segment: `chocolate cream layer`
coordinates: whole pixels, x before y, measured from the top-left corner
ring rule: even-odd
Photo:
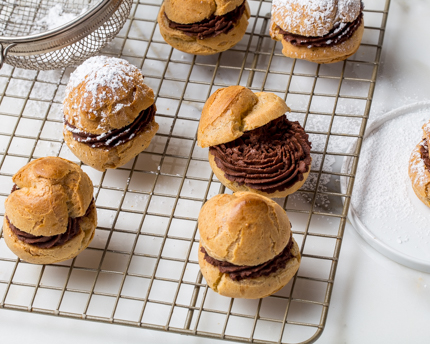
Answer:
[[[21,241],[25,243],[33,245],[37,247],[45,249],[54,247],[59,246],[64,244],[75,237],[80,231],[80,227],[79,223],[81,218],[88,216],[90,212],[91,206],[95,200],[92,200],[86,212],[82,217],[72,218],[69,217],[67,230],[64,233],[52,236],[35,236],[20,230],[12,224],[6,215],[6,220],[11,230],[17,237]],[[13,187],[11,192],[18,190],[16,183]]]
[[[201,247],[201,251],[204,255],[204,259],[210,264],[217,267],[220,271],[222,273],[228,274],[231,279],[235,281],[239,281],[248,278],[256,278],[262,276],[267,276],[281,269],[285,268],[288,260],[292,258],[291,251],[293,245],[293,241],[290,235],[290,240],[282,252],[276,256],[271,260],[262,264],[255,266],[243,266],[235,265],[231,263],[225,261],[221,261],[209,256],[203,246]]]
[[[82,131],[71,124],[65,119],[64,120],[67,129],[72,133],[74,140],[88,145],[93,148],[111,148],[122,144],[132,139],[140,132],[145,129],[145,127],[153,121],[155,116],[156,108],[155,104],[152,104],[151,106],[141,112],[133,122],[125,127],[113,130],[98,135],[96,134],[92,134]]]
[[[216,16],[214,15],[209,18],[199,22],[190,24],[180,24],[172,21],[168,18],[166,13],[164,13],[167,20],[171,29],[175,29],[181,31],[188,36],[192,37],[196,37],[199,39],[203,39],[217,36],[221,34],[225,34],[232,30],[235,24],[239,21],[243,14],[245,10],[245,0],[241,5],[237,7],[232,11],[220,16]]]
[[[427,139],[424,139],[422,145],[420,146],[420,150],[421,158],[423,161],[426,167],[426,168],[430,173],[430,159],[429,155],[428,144]]]
[[[37,247],[45,249],[54,247],[62,245],[73,238],[79,233],[80,229],[79,222],[79,218],[69,218],[67,232],[53,236],[35,236],[28,233],[22,231],[15,227],[9,220],[6,215],[6,219],[11,230],[17,237],[21,241],[25,243],[33,245]]]
[[[323,36],[319,37],[310,37],[293,34],[289,32],[285,31],[278,26],[279,30],[279,33],[283,35],[283,39],[295,46],[302,47],[304,46],[309,48],[318,47],[330,47],[341,43],[351,38],[354,33],[358,28],[361,24],[363,17],[362,11],[359,16],[352,22],[344,23],[339,23],[335,24],[333,28],[330,32]]]
[[[311,160],[310,152],[311,146],[306,133],[299,123],[290,121],[283,115],[262,127],[246,132],[239,138],[231,142],[210,147],[209,152],[213,155],[216,164],[224,173],[225,178],[240,185],[245,185],[253,189],[260,190],[267,193],[272,193],[276,191],[282,191],[292,186],[297,182],[303,180],[304,174],[310,170]]]

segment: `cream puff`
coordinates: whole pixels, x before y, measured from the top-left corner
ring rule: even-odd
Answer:
[[[423,138],[421,142],[415,147],[411,154],[409,161],[408,173],[412,184],[412,187],[417,197],[426,205],[430,208],[430,164],[429,149],[428,145],[430,137],[430,121],[423,126]]]
[[[266,297],[276,292],[285,286],[298,270],[301,259],[299,248],[292,236],[290,222],[284,209],[269,198],[251,192],[237,192],[232,195],[224,194],[215,196],[205,203],[200,212],[198,220],[198,225],[200,236],[198,259],[201,271],[209,287],[221,295],[236,298],[247,298],[252,299]]]
[[[272,93],[260,92],[254,93],[250,90],[241,86],[231,86],[226,88],[219,89],[211,95],[204,105],[198,129],[197,142],[201,148],[209,147],[209,162],[215,175],[225,186],[234,191],[249,191],[269,197],[284,197],[298,190],[304,183],[310,172],[311,165],[310,144],[307,135],[299,122],[290,122],[284,114],[290,110],[284,100]]]
[[[271,38],[282,42],[283,49],[282,53],[288,57],[302,59],[318,63],[332,63],[344,60],[355,53],[358,49],[364,32],[363,5],[361,0],[273,0],[271,14],[272,14],[270,30]]]
[[[245,34],[250,16],[250,10],[246,0],[165,0],[160,10],[158,17],[158,21],[160,32],[167,43],[176,49],[188,53],[198,55],[208,55],[218,53],[229,49],[239,42]]]
[[[5,214],[3,224],[3,235],[7,245],[13,253],[26,262],[38,264],[49,264],[63,261],[74,257],[87,247],[94,236],[97,220],[96,206],[93,197],[93,185],[89,177],[77,164],[58,157],[47,157],[35,160],[21,168],[13,177],[14,186],[11,193],[5,201]]]
[[[147,148],[159,127],[154,118],[156,111],[153,90],[144,83],[141,71],[126,60],[102,56],[96,56],[87,60],[72,73],[66,89],[66,95],[63,103],[64,121],[63,136],[68,147],[82,162],[102,172],[108,168],[116,168],[123,165]]]

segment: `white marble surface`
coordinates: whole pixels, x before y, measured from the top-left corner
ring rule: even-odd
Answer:
[[[317,343],[391,343],[430,343],[429,323],[430,319],[430,275],[404,267],[387,259],[366,244],[348,223],[346,229],[326,327]],[[402,105],[430,99],[430,62],[427,57],[430,53],[429,34],[430,2],[426,0],[392,0],[382,55],[382,62],[371,113],[372,120],[386,112]],[[32,343],[45,343],[58,342],[66,344],[71,343],[139,343],[217,343],[221,341],[184,336],[161,332],[32,314],[12,311],[0,310],[0,336],[2,343],[20,343],[31,340]]]

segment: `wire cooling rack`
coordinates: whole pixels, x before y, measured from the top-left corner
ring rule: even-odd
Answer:
[[[17,259],[0,239],[0,307],[10,309],[104,322],[242,342],[268,343],[315,342],[324,329],[333,286],[360,147],[372,101],[390,0],[365,1],[365,31],[363,41],[357,53],[345,62],[322,65],[286,58],[281,53],[281,44],[271,40],[268,33],[271,2],[249,0],[252,14],[246,35],[233,49],[217,55],[204,57],[190,55],[174,50],[163,41],[155,21],[162,0],[134,2],[130,18],[118,36],[102,52],[108,55],[125,58],[142,69],[146,81],[156,92],[158,132],[148,149],[123,167],[102,173],[82,165],[93,181],[99,221],[95,237],[89,247],[76,258],[59,264],[42,266],[28,264]],[[199,271],[197,260],[198,237],[197,220],[199,209],[205,201],[219,192],[227,192],[212,173],[207,160],[207,150],[196,146],[196,133],[201,110],[206,99],[218,88],[235,84],[245,85],[255,91],[273,92],[285,99],[293,111],[287,117],[300,121],[311,137],[313,164],[309,178],[300,190],[286,199],[276,199],[287,211],[293,226],[293,234],[300,247],[303,259],[296,277],[284,288],[272,296],[259,300],[230,299],[218,295],[208,288]],[[65,87],[73,68],[37,72],[5,66],[0,71],[0,215],[4,215],[3,203],[12,188],[11,176],[31,159],[46,156],[59,156],[78,162],[62,140],[62,103]],[[341,162],[347,156],[353,156],[352,174],[341,174]],[[340,175],[349,178],[347,193],[340,192]],[[356,152],[349,154],[345,150],[354,142],[358,143]]]

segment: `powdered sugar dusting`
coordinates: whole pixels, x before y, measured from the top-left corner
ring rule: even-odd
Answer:
[[[72,90],[85,81],[85,87],[82,99],[76,99],[76,103],[72,104],[72,108],[80,108],[86,111],[91,111],[92,108],[95,113],[95,108],[104,103],[108,98],[115,101],[120,101],[119,97],[115,94],[118,89],[128,89],[126,83],[131,83],[133,79],[132,74],[140,72],[137,67],[122,59],[103,56],[96,56],[88,59],[82,64],[71,74],[66,90],[66,99]],[[126,104],[118,103],[113,110],[115,112],[120,110]],[[100,91],[103,86],[108,88],[109,94],[106,94],[106,91]],[[91,109],[87,108],[88,102]],[[90,102],[87,101],[90,96]]]
[[[328,196],[324,193],[330,191],[328,186],[331,181],[331,174],[327,174],[323,173],[319,175],[315,173],[310,173],[304,184],[302,188],[305,190],[317,190],[315,202],[315,206],[325,210],[330,210],[330,201]],[[322,161],[322,154],[311,154],[312,158],[312,169],[319,169],[320,165],[323,164],[323,172],[333,172],[333,166],[335,163],[335,157],[326,154],[324,161]],[[292,201],[298,201],[302,198],[308,203],[312,202],[313,194],[301,193],[295,193],[289,196]]]
[[[361,9],[361,0],[273,0],[272,5],[272,18],[276,13],[277,23],[283,30],[290,31],[300,25],[301,29],[300,34],[306,36],[322,36],[328,33],[336,22],[345,22],[354,20],[359,14]]]
[[[430,229],[428,225],[430,218],[430,209],[421,204],[413,192],[408,173],[409,160],[412,152],[417,144],[422,140],[422,125],[427,122],[430,117],[429,109],[406,114],[387,121],[364,140],[352,200],[352,206],[365,226],[370,229],[374,234],[387,240],[397,245],[409,243],[413,241],[416,246],[412,250],[427,250],[426,254],[430,260],[430,252],[426,246],[429,240]],[[420,158],[414,167],[423,171],[424,165]]]
[[[342,22],[351,21],[349,20],[348,19],[348,15],[352,14],[355,18],[359,14],[362,7],[362,5],[361,0],[340,0],[336,2],[338,3],[338,5],[337,20]]]
[[[66,97],[72,89],[76,87],[85,80],[87,79],[86,92],[89,93],[95,94],[98,87],[105,86],[109,87],[114,91],[124,86],[123,84],[123,80],[131,80],[130,74],[138,70],[136,66],[131,65],[128,61],[116,58],[103,56],[96,56],[88,59],[82,64],[71,74],[66,90]]]

